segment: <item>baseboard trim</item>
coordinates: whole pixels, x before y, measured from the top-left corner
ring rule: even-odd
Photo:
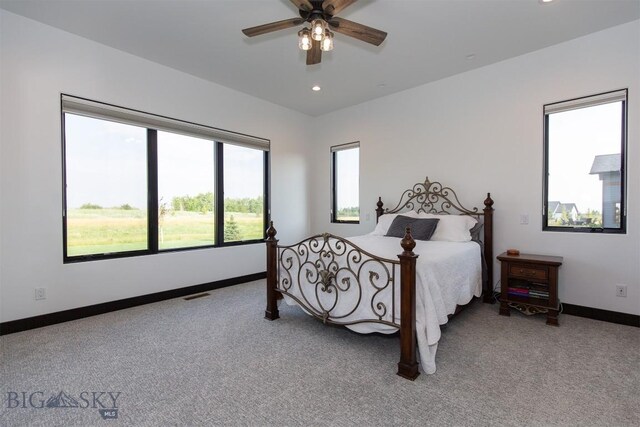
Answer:
[[[51,325],[133,307],[208,291],[266,278],[266,271],[253,274],[185,287],[114,301],[66,310],[32,317],[0,323],[0,336]]]
[[[619,324],[637,327],[640,327],[640,316],[631,314],[612,311],[588,307],[563,303],[562,306],[562,313],[582,317]]]

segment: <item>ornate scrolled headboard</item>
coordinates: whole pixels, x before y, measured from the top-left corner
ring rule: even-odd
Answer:
[[[484,275],[483,280],[483,302],[493,302],[492,294],[493,289],[493,202],[489,192],[484,202],[485,207],[481,210],[476,207],[469,209],[463,206],[454,190],[437,182],[430,182],[427,176],[424,182],[415,184],[403,192],[397,205],[390,209],[383,209],[383,203],[380,196],[377,204],[376,213],[377,219],[384,214],[400,213],[404,211],[413,210],[420,213],[470,215],[478,220],[478,226],[471,230],[473,240],[481,244]],[[483,230],[482,240],[480,236],[480,230]]]

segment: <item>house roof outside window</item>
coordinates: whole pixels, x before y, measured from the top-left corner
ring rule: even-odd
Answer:
[[[575,209],[576,213],[580,213],[575,203],[562,203],[558,201],[550,201],[548,205],[548,210],[553,214],[560,214],[564,211],[571,212]]]
[[[619,172],[621,168],[621,157],[620,152],[616,154],[598,155],[594,157],[594,160],[591,169],[590,174],[598,174],[612,172]]]

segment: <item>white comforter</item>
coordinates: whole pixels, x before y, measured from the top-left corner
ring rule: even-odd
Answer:
[[[416,301],[416,330],[422,370],[429,375],[436,371],[435,358],[437,346],[441,334],[440,325],[447,323],[449,314],[453,313],[457,305],[467,304],[474,296],[480,296],[482,288],[482,272],[480,259],[480,246],[474,242],[465,242],[417,241],[414,252],[420,256],[417,260]],[[399,238],[370,235],[348,238],[351,242],[363,249],[380,257],[397,260],[397,255],[402,252]],[[360,323],[346,326],[359,333],[392,333],[398,331],[395,327],[374,323]],[[342,321],[352,321],[358,319],[361,314],[367,312],[364,317],[371,318],[371,310],[368,305],[375,288],[367,291],[366,286],[361,299],[367,303]],[[400,310],[399,275],[397,273],[395,291],[396,307],[395,322],[399,322]],[[357,293],[346,293],[340,303],[348,306],[358,297]],[[285,301],[292,306],[296,304],[294,300],[285,296]],[[391,292],[381,295],[387,300],[391,300]],[[299,297],[296,287],[292,287],[291,292]],[[384,320],[392,320],[390,311]],[[389,308],[392,301],[385,301]]]

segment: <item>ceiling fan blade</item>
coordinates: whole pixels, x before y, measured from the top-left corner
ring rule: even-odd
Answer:
[[[307,51],[307,55],[306,64],[311,65],[317,64],[321,62],[322,51],[320,46],[321,46],[319,41],[312,40],[312,48]]]
[[[305,22],[305,20],[301,18],[293,18],[284,20],[270,23],[249,28],[243,29],[242,31],[246,36],[251,37],[268,33],[275,31],[293,27],[297,26]]]
[[[358,0],[325,0],[322,5],[324,12],[332,16],[338,14],[342,10],[348,6],[356,2]]]
[[[313,9],[313,5],[311,4],[309,0],[290,0],[297,8],[303,11],[309,12]]]
[[[353,37],[368,43],[378,46],[385,40],[387,33],[383,31],[370,27],[351,21],[337,17],[333,17],[329,22],[331,28],[335,31],[351,37]]]

